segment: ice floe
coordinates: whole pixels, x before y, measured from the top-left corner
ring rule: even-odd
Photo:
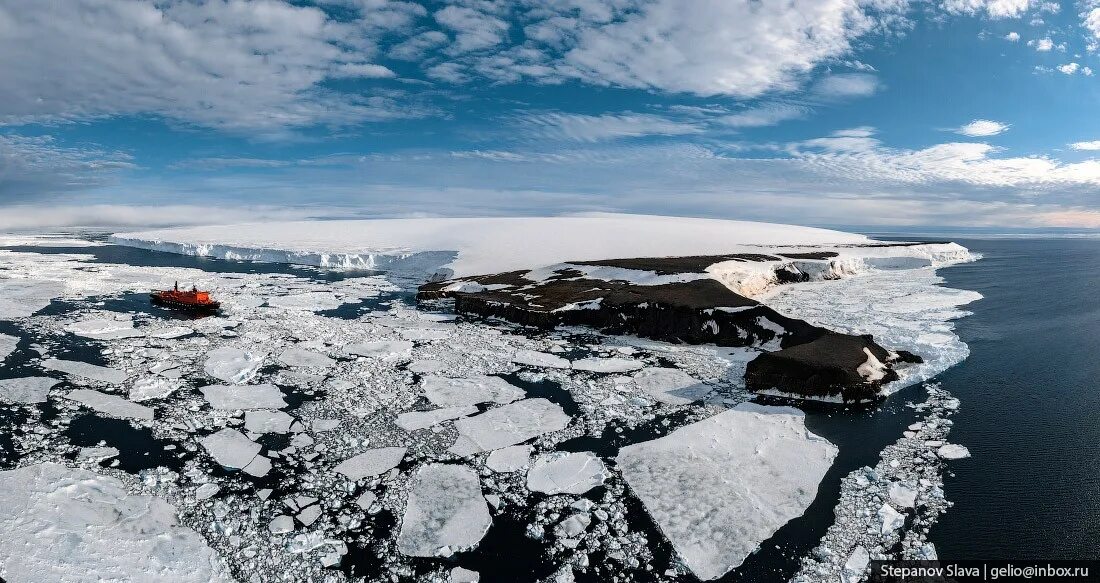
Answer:
[[[78,336],[100,340],[114,340],[127,338],[140,337],[146,334],[142,331],[134,328],[134,322],[128,318],[115,319],[103,318],[95,318],[76,322],[65,327],[66,331]]]
[[[288,366],[294,367],[317,368],[326,368],[332,366],[335,362],[332,358],[313,351],[296,348],[290,348],[279,354],[279,361]]]
[[[477,406],[468,405],[423,411],[408,412],[397,415],[396,424],[407,431],[413,431],[430,427],[446,421],[468,416],[478,413]]]
[[[276,410],[250,410],[245,413],[245,422],[244,426],[247,431],[258,434],[271,433],[287,433],[294,421],[294,418],[285,412]]]
[[[488,455],[485,466],[497,473],[509,473],[518,471],[526,468],[529,466],[533,448],[528,445],[517,445],[494,450]]]
[[[512,356],[512,362],[518,364],[536,367],[566,369],[571,368],[571,364],[569,360],[552,354],[530,350],[519,350]]]
[[[149,377],[136,380],[129,391],[129,399],[132,401],[143,401],[155,399],[162,399],[169,396],[179,388],[179,382],[174,380],[161,377]]]
[[[664,368],[646,368],[636,373],[633,378],[638,387],[648,395],[660,402],[676,405],[682,405],[701,400],[711,391],[710,387],[678,369]]]
[[[520,399],[525,395],[524,391],[499,377],[485,375],[462,378],[452,378],[429,374],[422,379],[422,387],[428,400],[439,407],[452,407],[489,402],[504,404]]]
[[[617,358],[586,358],[572,362],[572,368],[576,370],[607,374],[610,373],[620,373],[638,370],[644,367],[644,363],[629,359]]]
[[[336,465],[334,471],[344,475],[354,482],[367,477],[379,475],[386,472],[400,464],[407,451],[407,447],[384,447],[369,450],[354,456]]]
[[[424,466],[414,475],[409,490],[409,495],[397,541],[399,551],[405,555],[423,557],[448,556],[475,546],[487,532],[492,522],[477,474],[466,466],[447,464],[430,464]]]
[[[0,379],[0,401],[21,404],[43,403],[47,401],[48,394],[50,389],[61,382],[56,379],[45,377],[20,377],[9,379]]]
[[[622,475],[689,568],[702,580],[716,579],[737,566],[765,540],[788,521],[802,514],[813,500],[819,484],[838,453],[836,446],[806,430],[803,413],[797,409],[743,404],[705,420],[680,428],[665,437],[621,448],[617,461]]]
[[[225,410],[248,409],[280,409],[287,406],[282,392],[273,384],[265,383],[256,385],[210,385],[200,388],[201,392],[213,408]]]
[[[372,341],[350,344],[344,347],[347,353],[354,355],[374,358],[389,359],[407,357],[410,355],[414,346],[413,342],[405,340],[399,341]]]
[[[67,393],[66,398],[80,403],[94,410],[107,416],[122,419],[152,420],[154,416],[154,409],[134,403],[116,395],[112,395],[88,389],[78,389]]]
[[[16,349],[19,339],[17,337],[0,333],[0,364]]]
[[[450,450],[454,454],[463,456],[485,451],[489,451],[517,444],[538,436],[565,428],[568,424],[570,419],[559,406],[541,398],[517,401],[488,411],[475,416],[461,419],[454,423],[460,435]]]
[[[41,366],[46,369],[53,370],[80,377],[111,384],[118,384],[123,382],[129,377],[126,372],[117,369],[95,365],[80,361],[56,359],[47,359],[42,362]]]
[[[242,469],[249,465],[258,455],[261,450],[262,446],[250,440],[243,434],[233,429],[225,428],[200,439],[200,443],[219,464],[229,469]]]
[[[204,366],[204,371],[210,376],[228,383],[244,383],[250,380],[256,374],[263,364],[266,357],[264,354],[257,354],[233,347],[226,346],[215,349],[208,354]]]
[[[4,558],[0,572],[8,581],[24,583],[101,580],[118,581],[158,581],[166,583],[190,583],[229,582],[233,580],[219,558],[198,533],[177,523],[175,507],[156,497],[129,494],[120,480],[79,469],[70,469],[54,463],[44,463],[0,472],[0,557]]]
[[[956,444],[944,444],[938,448],[937,453],[941,458],[951,460],[962,459],[970,457],[969,449],[964,446]]]
[[[579,452],[575,453],[552,453],[539,456],[531,465],[526,481],[528,489],[548,494],[582,494],[604,483],[610,475],[602,461],[590,452]]]

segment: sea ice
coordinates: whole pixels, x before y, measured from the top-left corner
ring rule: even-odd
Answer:
[[[267,298],[267,304],[272,307],[290,310],[317,311],[337,309],[346,302],[331,292],[316,291],[289,295],[271,297]]]
[[[48,306],[54,298],[60,297],[65,291],[65,283],[58,281],[45,281],[29,279],[10,279],[0,278],[0,319],[7,320],[18,318],[27,317]]]
[[[294,418],[285,412],[276,410],[250,410],[245,413],[245,429],[250,432],[259,434],[268,433],[287,433],[294,421]]]
[[[572,362],[572,368],[576,370],[600,373],[618,373],[634,371],[643,368],[644,364],[635,360],[618,358],[586,358]]]
[[[624,478],[691,571],[702,580],[716,579],[742,563],[757,546],[790,520],[802,514],[816,496],[818,486],[837,454],[836,446],[806,430],[803,412],[790,407],[767,407],[747,403],[679,429],[662,438],[621,448],[617,461]]]
[[[914,508],[916,502],[917,490],[914,484],[904,484],[900,482],[892,482],[888,488],[889,499],[891,503],[901,509]]]
[[[40,364],[43,368],[54,370],[81,377],[112,384],[124,383],[128,376],[125,372],[115,369],[78,361],[55,359],[47,359]]]
[[[523,349],[525,350],[518,350],[512,358],[512,362],[518,364],[537,367],[565,369],[571,368],[570,360],[551,354]]]
[[[122,419],[152,420],[154,416],[154,410],[127,400],[119,396],[107,394],[97,391],[85,389],[78,389],[67,393],[66,398],[76,401],[98,412],[111,417]]]
[[[866,548],[862,546],[857,546],[853,551],[845,563],[841,576],[842,583],[857,583],[863,579],[864,572],[866,571],[870,561],[870,555]]]
[[[332,358],[316,352],[297,348],[289,348],[281,353],[278,358],[285,366],[315,368],[326,368],[332,366],[335,362]]]
[[[219,431],[201,438],[200,443],[220,465],[232,469],[242,469],[249,465],[258,455],[262,447],[258,444],[250,440],[240,432],[229,428],[224,428]]]
[[[226,410],[247,409],[280,409],[287,406],[282,393],[274,384],[264,384],[255,385],[210,385],[199,389],[214,409]]]
[[[96,318],[76,322],[65,327],[66,331],[78,336],[100,340],[113,340],[145,336],[144,332],[135,328],[132,320],[128,318],[120,320],[101,318]]]
[[[170,379],[159,377],[147,377],[135,381],[129,392],[129,398],[133,401],[141,401],[164,398],[170,395],[179,388],[179,383]]]
[[[270,532],[274,534],[285,534],[293,531],[295,527],[293,518],[286,515],[279,515],[270,522],[268,527]]]
[[[710,387],[678,369],[668,368],[646,368],[635,374],[633,378],[638,387],[643,391],[658,401],[674,405],[682,405],[697,401],[705,397],[710,392]]]
[[[252,378],[262,366],[265,358],[265,354],[256,354],[237,348],[225,346],[214,350],[210,352],[204,365],[204,371],[210,376],[228,383],[242,384],[246,382]]]
[[[557,452],[538,456],[527,473],[527,489],[548,494],[582,494],[604,483],[610,474],[600,459],[590,452],[566,453]]]
[[[528,467],[533,448],[529,445],[517,445],[494,450],[488,456],[486,462],[486,466],[494,472],[503,473],[508,473],[515,472]]]
[[[194,328],[183,326],[167,326],[165,327],[155,328],[146,333],[149,338],[163,339],[174,339],[189,335],[194,333]]]
[[[217,494],[220,490],[220,486],[214,483],[206,483],[198,487],[195,491],[195,496],[197,500],[205,500],[210,498]]]
[[[53,462],[0,472],[0,575],[12,582],[29,583],[101,581],[155,581],[167,583],[190,583],[229,582],[233,580],[216,554],[194,530],[177,525],[175,508],[157,497],[131,495],[120,480],[79,469],[70,469]]]
[[[77,460],[85,460],[98,462],[118,456],[120,452],[117,448],[107,446],[101,447],[98,446],[94,447],[84,447],[80,449],[77,455]]]
[[[523,398],[525,394],[523,390],[511,384],[499,377],[482,375],[465,378],[453,378],[433,375],[423,377],[422,387],[428,400],[439,407],[452,407],[489,402],[504,404]]]
[[[887,503],[884,503],[878,511],[878,516],[882,523],[880,533],[885,534],[894,531],[904,526],[905,520],[905,515],[900,513]]]
[[[420,468],[412,480],[406,507],[397,541],[399,550],[405,555],[423,557],[447,556],[476,546],[488,530],[492,522],[477,474],[466,466],[447,464],[429,464]]]
[[[2,363],[11,353],[15,351],[19,338],[10,335],[0,334],[0,363]]]
[[[379,475],[386,472],[400,464],[407,451],[407,447],[385,447],[372,449],[347,459],[334,467],[334,471],[347,476],[350,480],[355,481],[368,477]]]
[[[345,349],[349,354],[367,357],[387,359],[407,357],[410,355],[414,345],[413,342],[404,340],[398,341],[372,341],[346,345]]]
[[[523,400],[492,409],[476,416],[461,419],[455,422],[459,437],[449,450],[454,454],[462,456],[498,449],[517,444],[538,436],[565,428],[568,424],[570,419],[559,406],[545,399],[538,398]]]
[[[412,361],[407,367],[408,371],[420,374],[435,373],[441,371],[445,366],[444,362],[432,359],[418,359]]]
[[[451,569],[449,576],[450,583],[479,583],[480,579],[480,573],[460,567],[455,567]]]
[[[48,377],[19,377],[21,378],[4,379],[0,380],[0,401],[22,404],[46,403],[49,390],[61,381]]]
[[[944,444],[938,448],[937,453],[941,458],[950,460],[967,458],[970,457],[969,449],[964,446],[956,444]]]
[[[432,426],[446,421],[475,414],[479,411],[475,405],[461,406],[444,408],[427,411],[419,411],[402,413],[397,416],[396,425],[410,432]]]

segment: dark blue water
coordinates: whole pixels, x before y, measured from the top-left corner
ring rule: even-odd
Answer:
[[[946,498],[956,503],[930,532],[942,558],[1061,559],[1097,559],[1100,553],[1100,241],[1055,239],[1051,240],[959,240],[962,244],[985,255],[983,261],[942,270],[948,286],[979,291],[986,298],[968,306],[973,315],[958,322],[957,333],[971,347],[970,359],[939,376],[943,386],[962,400],[962,410],[955,415],[951,440],[968,446],[974,457],[948,465],[955,474],[945,477]]]

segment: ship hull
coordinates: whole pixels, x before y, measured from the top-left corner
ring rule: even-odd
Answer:
[[[174,299],[161,296],[154,292],[150,295],[151,303],[173,309],[195,313],[215,313],[220,307],[220,302],[198,303],[192,303],[179,301]]]

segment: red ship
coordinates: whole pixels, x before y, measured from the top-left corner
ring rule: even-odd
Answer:
[[[181,291],[177,281],[173,290],[155,291],[149,295],[153,303],[176,309],[197,312],[214,312],[220,307],[220,303],[211,299],[209,291],[201,291],[194,287],[188,291]]]

